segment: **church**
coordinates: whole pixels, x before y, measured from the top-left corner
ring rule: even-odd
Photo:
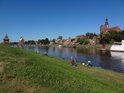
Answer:
[[[109,28],[109,24],[108,19],[106,16],[105,24],[100,26],[100,33],[105,33],[109,31],[114,31],[121,32],[122,30],[117,26]]]

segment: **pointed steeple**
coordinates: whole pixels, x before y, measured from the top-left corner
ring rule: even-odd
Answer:
[[[9,41],[9,39],[7,35],[8,34],[6,34],[3,40],[8,41]]]
[[[3,44],[8,45],[9,45],[9,39],[7,35],[7,33],[3,39]]]
[[[106,18],[105,24],[108,28],[109,27],[108,18],[107,16]]]

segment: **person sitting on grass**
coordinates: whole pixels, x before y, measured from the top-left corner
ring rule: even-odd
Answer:
[[[88,67],[92,67],[93,65],[91,61],[89,60],[88,59],[87,65]]]
[[[43,54],[46,56],[48,56],[48,53],[46,52]]]
[[[75,67],[78,65],[74,62],[76,62],[76,59],[73,57],[71,57],[71,65]]]

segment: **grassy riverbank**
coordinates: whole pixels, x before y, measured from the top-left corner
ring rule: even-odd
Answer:
[[[94,48],[103,49],[101,44],[96,44],[98,45],[78,45],[75,47],[80,48],[86,47],[89,48]],[[110,50],[111,45],[110,44],[106,44],[106,45],[105,49],[108,50]]]
[[[29,51],[21,49],[18,49],[2,45],[0,45],[0,93],[124,93],[124,74],[110,71],[98,68],[93,67],[91,68],[84,67],[79,64],[78,63],[78,67],[74,67],[70,66],[70,62],[67,60],[65,60],[58,58],[50,56],[47,56],[39,54]]]

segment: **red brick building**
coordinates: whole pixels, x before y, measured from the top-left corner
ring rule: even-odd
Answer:
[[[24,44],[25,42],[23,38],[21,37],[20,36],[19,43],[20,44]]]
[[[3,44],[8,45],[9,45],[9,39],[7,35],[3,38]]]
[[[114,31],[121,32],[122,30],[117,26],[115,27],[109,28],[108,31]]]
[[[24,40],[22,37],[20,37],[18,47],[20,48],[24,48],[25,41]]]
[[[105,24],[100,26],[100,33],[104,33],[110,31],[114,31],[121,32],[122,30],[117,26],[109,28],[108,18],[106,18]]]

